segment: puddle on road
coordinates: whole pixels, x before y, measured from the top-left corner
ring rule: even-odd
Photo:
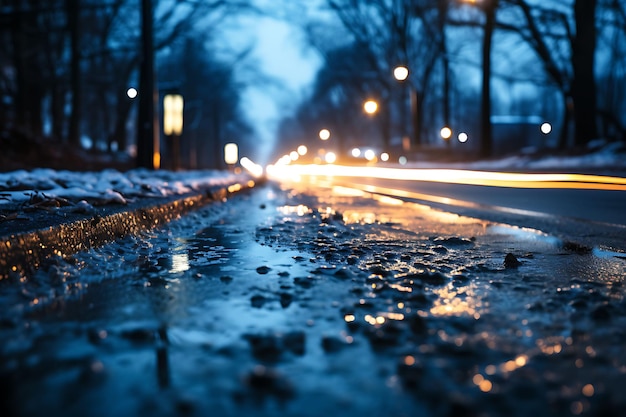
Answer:
[[[269,187],[196,212],[146,236],[128,239],[56,264],[21,282],[0,282],[1,320],[0,375],[6,383],[0,398],[22,415],[36,415],[43,409],[61,415],[149,413],[153,415],[192,414],[313,416],[322,414],[363,416],[481,414],[523,416],[548,410],[563,416],[605,407],[612,412],[626,406],[618,387],[626,381],[626,356],[619,347],[625,342],[626,306],[623,295],[624,259],[575,247],[565,251],[563,242],[535,230],[507,226],[438,211],[422,205],[386,198],[369,199],[347,192],[313,195],[295,189],[284,193]],[[509,253],[516,259],[504,265]]]

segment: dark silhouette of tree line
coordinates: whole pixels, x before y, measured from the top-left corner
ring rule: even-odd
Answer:
[[[0,139],[6,146],[13,137],[33,139],[42,149],[61,145],[68,149],[81,148],[81,138],[89,137],[94,147],[102,152],[131,150],[136,141],[132,129],[136,123],[137,101],[127,97],[128,87],[138,87],[140,62],[142,58],[140,14],[140,0],[1,0],[0,8]],[[198,142],[221,143],[228,133],[244,139],[250,136],[251,130],[240,109],[241,84],[224,68],[231,64],[213,53],[212,45],[217,42],[213,29],[227,15],[240,12],[249,6],[248,0],[193,0],[167,1],[153,0],[153,50],[156,57],[156,85],[175,86],[188,95],[190,116],[202,114],[199,122],[185,130],[184,135],[198,138]],[[195,155],[195,161],[188,164],[197,167],[214,166],[213,152],[206,155]],[[161,68],[173,68],[178,65],[177,70],[160,75]],[[211,108],[203,107],[208,101],[214,100]],[[179,48],[183,52],[170,53],[173,48]]]

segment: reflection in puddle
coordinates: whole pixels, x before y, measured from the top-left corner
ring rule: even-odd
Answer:
[[[456,288],[452,284],[440,289],[433,289],[433,291],[438,297],[429,311],[435,316],[470,316],[477,320],[481,317],[479,310],[483,305],[481,299],[476,293],[473,285],[469,285],[461,288]]]
[[[182,252],[177,253],[173,253],[172,258],[172,266],[169,272],[172,273],[177,273],[184,272],[190,269],[189,258],[188,254],[184,247],[175,249]]]
[[[344,212],[343,219],[346,224],[374,224],[377,220],[377,215],[373,212],[361,212],[351,211],[349,212]]]
[[[284,206],[278,207],[278,211],[284,215],[288,215],[295,214],[299,216],[303,216],[306,214],[312,213],[311,209],[304,205],[298,205],[296,206]]]

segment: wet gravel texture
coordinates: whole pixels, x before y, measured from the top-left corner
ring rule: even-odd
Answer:
[[[388,198],[356,195],[349,190],[283,190],[269,184],[220,204],[208,206],[157,230],[63,259],[51,259],[34,274],[0,281],[0,400],[3,416],[24,415],[82,416],[139,415],[431,416],[626,415],[626,399],[621,390],[626,381],[626,305],[623,286],[626,259],[563,242],[539,232],[455,215]]]

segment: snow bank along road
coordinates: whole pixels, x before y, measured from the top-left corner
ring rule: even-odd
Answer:
[[[208,203],[222,200],[232,193],[254,187],[259,180],[246,175],[237,175],[221,171],[197,171],[176,173],[165,171],[136,170],[125,173],[106,171],[96,173],[60,171],[40,169],[31,171],[17,171],[0,175],[0,280],[12,274],[19,275],[30,269],[36,269],[47,257],[68,255],[152,228],[161,223],[169,221]]]

